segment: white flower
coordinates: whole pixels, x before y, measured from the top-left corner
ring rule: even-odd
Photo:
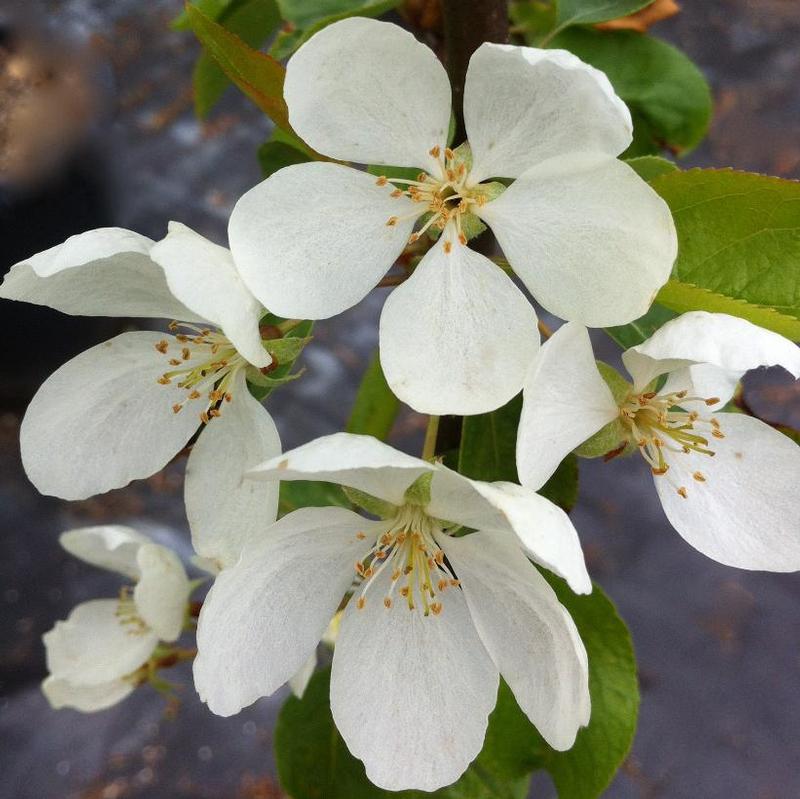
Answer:
[[[127,332],[87,350],[63,365],[43,384],[29,406],[21,428],[21,453],[27,475],[42,493],[78,500],[157,473],[183,448],[201,424],[210,420],[192,450],[187,466],[186,503],[197,552],[207,557],[229,559],[228,544],[237,547],[233,539],[217,543],[220,529],[234,526],[244,539],[261,526],[264,515],[277,510],[277,487],[241,483],[243,468],[281,451],[278,434],[270,415],[248,392],[245,377],[272,362],[262,345],[258,322],[264,310],[242,283],[230,253],[178,223],[171,223],[167,237],[157,244],[133,232],[110,227],[82,233],[13,267],[0,288],[0,297],[45,305],[70,314],[180,319],[184,324],[171,324],[174,335],[155,332]]]
[[[244,547],[240,561],[220,574],[206,599],[198,622],[198,653],[194,668],[196,690],[214,713],[228,716],[279,687],[305,663],[348,590],[354,592],[342,619],[334,654],[331,681],[331,708],[337,726],[352,753],[364,761],[370,780],[382,788],[432,790],[455,781],[481,749],[488,717],[495,704],[499,673],[509,683],[520,705],[552,747],[568,749],[590,713],[586,654],[573,622],[554,593],[523,552],[565,577],[576,592],[592,590],[576,534],[566,514],[547,500],[514,484],[473,482],[444,467],[408,456],[370,437],[338,434],[318,439],[254,469],[252,477],[273,480],[321,480],[339,483],[378,498],[388,508],[387,518],[374,522],[341,507],[305,508],[289,514]],[[459,525],[478,531],[459,537],[452,536]]]
[[[779,365],[800,378],[800,350],[790,341],[737,317],[693,311],[668,322],[646,341],[624,352],[623,360],[634,382],[616,401],[597,369],[586,329],[573,322],[562,327],[545,343],[527,378],[517,446],[517,464],[522,483],[534,489],[542,485],[566,454],[613,421],[619,440],[611,443],[638,449],[653,473],[656,489],[670,523],[688,543],[709,557],[733,567],[783,572],[800,569],[800,525],[795,505],[797,488],[800,483],[800,447],[770,426],[745,414],[719,411],[730,399],[742,374],[760,366]],[[659,389],[653,381],[663,375],[667,379]]]
[[[490,225],[515,273],[543,306],[560,317],[596,326],[626,323],[643,314],[667,278],[676,255],[676,236],[668,207],[630,167],[615,158],[631,143],[632,126],[629,112],[604,75],[566,51],[484,44],[471,57],[464,93],[464,115],[471,155],[446,148],[452,95],[445,71],[431,50],[394,24],[352,17],[317,32],[289,61],[284,90],[292,128],[317,151],[336,159],[423,169],[417,182],[380,178],[340,164],[316,162],[285,167],[245,194],[234,209],[229,228],[231,248],[246,284],[276,313],[289,317],[326,318],[353,306],[371,290],[404,249],[419,219],[443,233],[412,274],[387,300],[380,324],[381,359],[389,384],[399,397],[421,412],[471,414],[495,409],[517,394],[538,347],[535,313],[521,292],[498,266],[466,246],[465,223]],[[503,185],[485,183],[490,178],[514,179],[510,187],[493,200]]]
[[[41,685],[53,708],[70,707],[86,712],[102,710],[126,698],[143,678],[138,672],[149,660],[160,641],[172,642],[179,638],[183,625],[191,585],[176,554],[132,529],[121,526],[103,526],[71,530],[60,537],[61,544],[69,552],[87,562],[119,573],[136,583],[133,591],[123,589],[118,599],[91,600],[76,606],[65,621],[59,621],[43,638],[46,649],[49,675]]]

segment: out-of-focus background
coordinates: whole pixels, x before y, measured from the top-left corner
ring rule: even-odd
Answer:
[[[80,319],[3,301],[0,306],[0,795],[4,799],[107,799],[185,797],[208,799],[265,799],[282,796],[275,780],[270,737],[282,696],[266,699],[232,719],[215,718],[196,700],[187,668],[176,673],[183,701],[175,719],[166,718],[164,699],[147,687],[113,709],[93,715],[51,710],[37,687],[46,673],[41,635],[81,600],[117,594],[118,580],[68,557],[56,544],[59,531],[99,522],[129,523],[189,554],[188,533],[181,500],[182,463],[157,477],[85,502],[67,503],[42,497],[25,481],[17,444],[21,414],[36,388],[50,372],[72,355],[135,323],[126,320]],[[238,196],[261,178],[254,151],[270,132],[264,117],[233,89],[207,124],[196,122],[191,105],[191,71],[199,50],[191,35],[169,30],[181,0],[1,0],[0,5],[0,275],[19,259],[89,228],[117,224],[159,239],[173,218],[224,244],[227,216]],[[645,472],[635,458],[606,463],[582,461],[580,500],[572,516],[584,540],[591,573],[608,591],[631,628],[641,667],[642,717],[632,754],[607,794],[615,799],[787,799],[800,795],[800,576],[753,574],[721,567],[692,550],[667,524]],[[682,13],[653,31],[683,48],[701,67],[713,85],[717,113],[708,141],[687,160],[694,165],[730,167],[800,177],[800,4],[795,0],[682,0]],[[361,373],[376,343],[382,289],[339,318],[319,324],[305,356],[306,376],[271,397],[269,404],[287,448],[342,428]],[[747,381],[747,402],[763,418],[800,425],[800,393],[783,374],[765,374]],[[409,411],[398,422],[393,439],[402,446],[415,446],[424,421]],[[614,361],[617,349],[600,333],[601,358]],[[544,779],[533,784],[535,797],[551,797],[552,790]]]

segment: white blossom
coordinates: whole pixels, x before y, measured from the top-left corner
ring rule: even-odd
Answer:
[[[513,270],[541,305],[559,316],[597,327],[629,322],[644,313],[667,278],[676,255],[676,233],[667,205],[618,157],[632,141],[631,115],[604,75],[566,51],[483,43],[471,57],[464,92],[464,113],[469,149],[447,147],[452,92],[444,69],[431,50],[394,24],[354,17],[330,25],[308,40],[289,61],[284,90],[291,126],[312,148],[334,159],[423,170],[415,181],[375,176],[341,164],[316,162],[285,167],[245,194],[234,209],[229,228],[231,248],[246,284],[275,312],[289,317],[326,318],[353,306],[369,292],[406,247],[428,228],[442,233],[408,279],[387,298],[380,325],[381,362],[390,385],[399,397],[421,412],[471,414],[495,409],[517,394],[538,347],[535,312],[511,279],[486,257],[466,247],[469,232],[483,221],[493,230]],[[489,179],[512,181],[509,187]]]
[[[0,288],[0,297],[44,305],[70,314],[181,319],[169,325],[172,332],[127,332],[91,348],[64,364],[44,382],[27,409],[21,428],[21,454],[26,473],[40,492],[68,499],[82,499],[154,474],[167,464],[200,428],[204,428],[187,463],[186,503],[197,552],[207,557],[229,559],[232,552],[220,548],[219,529],[232,527],[245,539],[278,504],[275,485],[242,484],[241,476],[245,466],[280,452],[279,436],[269,413],[248,392],[245,378],[272,363],[262,344],[258,321],[264,311],[240,279],[230,252],[177,223],[171,223],[166,238],[157,243],[125,229],[107,228],[85,232],[13,266]]]
[[[60,542],[67,551],[91,564],[117,572],[136,583],[132,589],[124,588],[117,599],[102,599],[85,602],[75,607],[66,620],[58,622],[44,637],[49,675],[41,685],[53,708],[71,707],[86,712],[102,710],[124,699],[147,677],[141,671],[153,654],[160,641],[173,642],[181,635],[191,585],[176,553],[132,529],[121,526],[99,526],[68,531],[61,536]]]
[[[579,728],[588,722],[590,708],[586,653],[571,618],[526,555],[565,577],[576,592],[592,590],[576,534],[565,512],[533,492],[512,484],[474,482],[440,465],[408,456],[368,436],[338,434],[318,439],[259,466],[249,474],[255,479],[335,481],[379,500],[387,515],[377,522],[340,507],[309,507],[290,513],[245,546],[238,563],[219,574],[205,602],[198,623],[198,653],[194,669],[196,689],[213,712],[228,716],[280,687],[305,664],[346,594],[353,592],[341,621],[332,664],[331,704],[334,720],[350,751],[365,762],[369,779],[382,788],[432,790],[455,781],[481,749],[488,717],[495,704],[499,674],[509,683],[521,708],[555,749],[569,749]]]
[[[597,368],[586,328],[574,323],[565,324],[542,348],[526,381],[517,448],[517,462],[521,483],[535,489],[543,484],[566,454],[610,423],[616,423],[621,445],[639,451],[651,471],[661,503],[671,524],[687,542],[712,559],[737,568],[783,571],[800,570],[800,523],[793,503],[800,478],[800,448],[787,436],[747,414],[723,411],[744,372],[763,366],[781,365],[796,378],[800,377],[800,349],[787,339],[735,317],[699,311],[687,313],[665,324],[648,340],[626,351],[622,358],[634,382],[623,396],[615,398]],[[663,385],[653,381],[665,377]]]

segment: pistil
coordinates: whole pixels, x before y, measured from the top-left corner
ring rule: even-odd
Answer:
[[[221,332],[173,321],[169,327],[175,334],[172,344],[166,338],[155,344],[155,349],[167,358],[170,366],[175,367],[162,374],[157,381],[163,385],[176,384],[187,391],[186,397],[172,406],[173,413],[179,413],[187,402],[205,398],[206,402],[200,406],[199,415],[202,422],[207,423],[213,418],[221,415],[223,405],[233,400],[231,390],[235,376],[239,369],[247,367],[248,363]]]
[[[357,609],[363,609],[368,601],[367,595],[379,576],[388,569],[390,573],[390,587],[382,601],[385,608],[390,609],[398,602],[403,602],[411,612],[418,608],[418,602],[424,616],[438,616],[443,610],[442,594],[449,588],[458,586],[459,582],[446,562],[443,550],[436,543],[435,534],[443,529],[418,506],[405,506],[385,531],[367,557],[355,563],[355,572],[363,584],[354,599]]]
[[[630,396],[620,408],[620,417],[624,426],[628,429],[631,441],[639,450],[654,475],[660,477],[666,476],[670,468],[665,453],[688,454],[695,453],[711,457],[715,455],[712,440],[725,438],[718,420],[712,415],[704,416],[697,410],[685,411],[681,406],[691,402],[701,402],[708,406],[716,405],[719,401],[717,397],[707,398],[688,396],[687,390],[658,395],[654,392],[646,392]],[[698,482],[707,482],[707,477],[700,470],[693,472],[693,479]],[[687,486],[672,485],[682,498],[688,498]]]
[[[461,244],[466,244],[467,238],[464,232],[462,218],[474,205],[481,206],[487,201],[485,195],[467,188],[469,172],[465,164],[450,147],[443,150],[437,145],[428,152],[439,162],[439,177],[423,172],[418,175],[416,180],[390,178],[383,176],[377,177],[376,184],[383,187],[390,182],[398,187],[390,195],[395,198],[406,197],[417,203],[423,204],[426,209],[401,216],[392,216],[387,221],[387,226],[393,226],[401,221],[429,214],[429,218],[420,229],[411,234],[409,243],[416,243],[428,229],[443,231],[451,220],[455,226],[456,237]]]

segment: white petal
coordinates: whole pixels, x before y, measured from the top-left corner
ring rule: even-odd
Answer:
[[[65,621],[59,621],[43,638],[46,650],[48,671],[56,678],[83,685],[94,685],[115,680],[130,674],[148,660],[158,641],[158,637],[154,632],[140,629],[136,624],[124,624],[118,615],[119,602],[113,598],[86,602],[75,607]]]
[[[229,223],[230,246],[239,273],[253,294],[274,313],[284,317],[318,319],[330,317],[356,304],[374,287],[404,249],[421,207],[404,197],[390,198],[393,186],[377,186],[375,177],[346,166],[317,162],[286,167],[245,193],[236,204]],[[387,226],[390,218],[410,214],[409,218]]]
[[[175,552],[158,544],[150,543],[142,546],[139,550],[137,558],[141,576],[134,589],[133,596],[139,617],[163,640],[171,642],[178,638],[183,627],[191,586],[180,559]]]
[[[743,319],[725,314],[696,311],[683,314],[665,324],[645,342],[630,349],[623,354],[624,363],[634,379],[637,388],[643,387],[658,375],[696,363],[708,364],[741,376],[747,371],[763,366],[781,365],[796,378],[800,378],[800,348],[779,334],[766,330]],[[723,393],[729,389],[730,379],[723,376],[720,387]]]
[[[515,484],[502,482],[490,483],[470,480],[441,466],[434,476],[431,487],[431,501],[426,511],[435,517],[485,531],[513,533],[517,540],[534,560],[567,580],[575,593],[590,593],[592,589],[591,581],[587,572],[577,532],[565,512],[553,503],[529,489]]]
[[[187,464],[184,496],[194,549],[199,555],[218,561],[223,567],[236,562],[245,543],[259,535],[277,518],[279,483],[256,481],[244,478],[245,470],[281,453],[279,434],[270,414],[248,391],[243,370],[237,376],[232,401],[224,406],[221,415],[208,423],[192,449]]]
[[[153,246],[150,257],[163,268],[171,292],[202,318],[221,328],[236,348],[249,362],[258,367],[268,366],[272,358],[263,348],[259,331],[259,321],[263,313],[262,306],[252,295],[239,276],[229,250],[213,243],[180,223],[170,222],[167,237]]]
[[[140,573],[137,558],[140,547],[151,542],[149,538],[133,529],[122,525],[103,525],[69,530],[59,536],[59,542],[66,551],[86,562],[101,568],[117,572],[135,581],[139,579]]]
[[[321,480],[351,487],[394,504],[401,504],[406,490],[420,475],[436,468],[431,464],[401,452],[371,436],[338,433],[319,438],[259,465],[247,473],[248,478],[272,480]]]
[[[443,247],[446,231],[440,240],[423,258],[410,279],[394,290],[387,299],[380,319],[380,358],[388,384],[400,399],[421,413],[462,415],[489,412],[508,402],[521,389],[525,373],[539,346],[536,314],[533,307],[505,273],[484,256],[456,242],[448,254]]]
[[[315,670],[317,663],[317,656],[315,650],[300,668],[289,680],[289,685],[292,692],[296,697],[301,699]]]
[[[646,312],[660,287],[667,281],[677,253],[677,239],[671,215],[665,202],[627,164],[600,153],[581,153],[556,157],[528,170],[495,200],[475,212],[490,225],[511,265],[533,295],[548,310],[561,318],[597,327],[629,323]]]
[[[566,455],[619,415],[619,410],[607,385],[598,371],[587,329],[578,323],[571,322],[564,325],[543,345],[526,378],[523,395],[523,406],[518,429],[516,457],[520,483],[538,490],[553,473]]]
[[[62,366],[45,381],[29,405],[21,427],[20,441],[23,464],[29,478],[41,493],[74,500],[124,486],[132,480],[147,477],[161,469],[183,446],[198,426],[198,417],[188,408],[181,413],[173,413],[171,405],[185,399],[185,391],[175,384],[161,385],[156,382],[165,369],[162,357],[155,349],[156,342],[169,337],[153,332],[125,333],[85,351]]]
[[[125,699],[134,690],[135,686],[131,681],[118,680],[92,685],[83,685],[52,677],[47,677],[42,684],[42,690],[53,709],[70,708],[87,713],[106,709]]]
[[[723,564],[739,568],[783,572],[800,570],[800,526],[796,506],[797,487],[800,483],[800,447],[787,437],[758,420],[743,414],[724,413],[716,416],[726,437],[721,440],[712,437],[710,447],[717,454],[713,457],[692,453],[688,455],[667,453],[670,468],[666,475],[653,478],[665,512],[671,524],[685,540],[705,555]],[[706,477],[706,482],[699,482],[691,476],[696,470]],[[686,499],[677,494],[676,487],[686,487]]]
[[[189,321],[198,321],[198,317],[184,306],[171,294],[162,271],[150,258],[151,240],[134,232],[118,228],[102,228],[70,237],[64,242],[16,264],[8,274],[0,287],[0,297],[43,305],[73,315],[173,318]]]
[[[354,576],[354,563],[369,551],[377,535],[376,524],[342,508],[305,508],[287,515],[271,527],[265,529],[262,537],[249,543],[236,565],[220,572],[206,599],[199,618],[197,634],[198,654],[194,664],[195,685],[200,696],[214,713],[225,716],[233,715],[260,697],[272,694],[301,668],[317,645]],[[358,531],[368,534],[364,541],[357,538]]]
[[[428,152],[435,146],[445,147],[450,118],[451,92],[446,72],[434,53],[397,25],[364,18],[355,17],[332,24],[314,36],[289,60],[283,94],[288,106],[290,123],[297,134],[316,150],[338,160],[432,169],[437,165]]]
[[[503,536],[479,532],[459,538],[439,537],[439,541],[460,580],[463,593],[481,639],[523,710],[551,746],[562,751],[571,748],[579,728],[588,724],[590,713],[587,656],[573,623],[552,589],[511,540]]]
[[[470,177],[474,183],[490,177],[517,178],[530,167],[553,156],[590,151],[616,156],[625,150],[632,140],[632,122],[629,110],[616,94],[605,74],[585,63],[567,51],[485,43],[471,56],[464,92],[464,118],[474,162]]]
[[[695,409],[699,411],[707,411],[709,406],[719,410],[733,397],[741,377],[741,372],[734,370],[727,370],[708,364],[695,364],[679,368],[669,373],[663,387],[658,390],[660,394],[687,391],[689,396],[707,399],[717,398],[718,402],[710,405],[702,400],[683,400],[680,405],[687,410]]]
[[[399,600],[388,610],[381,599],[388,591],[390,576],[386,569],[372,585],[365,605],[360,611],[352,600],[346,609],[334,654],[331,679],[331,708],[336,725],[352,754],[364,761],[369,779],[378,787],[390,790],[413,789],[431,791],[455,781],[482,749],[488,716],[495,704],[498,681],[497,671],[475,632],[462,593],[456,589],[441,595],[442,614],[425,617],[419,609],[411,610]]]

